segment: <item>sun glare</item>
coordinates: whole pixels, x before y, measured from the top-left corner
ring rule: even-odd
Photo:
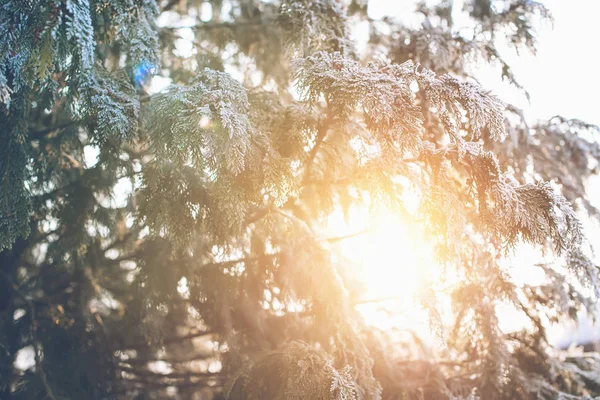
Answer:
[[[346,261],[349,270],[350,279],[354,279],[359,288],[357,309],[368,324],[384,329],[395,328],[406,328],[422,332],[428,330],[427,314],[418,303],[418,298],[424,293],[423,289],[431,279],[440,273],[439,266],[435,263],[433,255],[433,244],[427,242],[420,227],[410,224],[391,210],[382,209],[374,213],[366,207],[364,209],[354,210],[346,220],[341,213],[335,213],[330,222],[330,227],[332,231],[351,236],[336,243],[340,254]]]
[[[421,252],[424,246],[416,235],[407,228],[400,219],[392,215],[382,215],[375,220],[368,232],[355,238],[349,239],[341,244],[342,252],[349,258],[358,263],[357,267],[365,290],[364,295],[366,299],[396,298],[409,302],[416,295],[419,284],[419,273],[425,266],[425,254]]]
[[[397,329],[412,331],[430,345],[441,344],[431,330],[428,311],[424,309],[421,300],[429,301],[429,293],[435,293],[435,306],[441,314],[444,325],[452,321],[446,319],[452,315],[447,289],[458,282],[434,259],[434,243],[428,241],[421,225],[406,220],[392,210],[382,209],[376,212],[365,207],[353,210],[346,219],[340,209],[329,220],[329,233],[334,237],[344,237],[334,244],[344,261],[344,270],[358,293],[354,293],[356,308],[367,324],[383,330]],[[540,256],[533,247],[522,246],[514,256],[503,260],[504,268],[510,272],[516,285],[528,284],[537,285],[544,283],[539,268],[526,268],[519,262],[519,268],[510,268],[515,260],[539,260]],[[498,303],[496,309],[502,330],[506,332],[516,331],[528,325],[527,319],[510,304]]]

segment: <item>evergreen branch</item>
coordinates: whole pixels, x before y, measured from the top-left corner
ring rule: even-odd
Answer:
[[[473,82],[472,61],[498,65],[499,74],[519,87],[510,67],[497,53],[494,33],[508,27],[507,39],[516,47],[535,45],[532,17],[546,12],[536,1],[516,0],[502,8],[483,0],[461,10],[444,0],[418,5],[423,28],[409,29],[391,18],[372,20],[362,1],[310,0],[238,3],[212,2],[212,21],[181,22],[199,12],[194,1],[111,1],[71,0],[64,2],[8,2],[0,12],[0,25],[9,33],[0,39],[6,62],[0,66],[0,131],[6,132],[0,164],[0,264],[13,267],[0,282],[0,346],[0,396],[78,397],[92,389],[95,397],[110,398],[128,388],[125,398],[172,391],[185,396],[185,387],[229,398],[299,398],[373,399],[403,397],[510,399],[525,397],[580,399],[598,389],[599,360],[555,356],[549,349],[542,314],[551,319],[596,309],[593,301],[561,275],[541,285],[514,287],[498,261],[506,247],[528,241],[564,253],[568,273],[598,294],[597,267],[588,259],[577,211],[592,210],[586,179],[598,172],[598,129],[580,121],[557,118],[529,127],[520,111],[508,106]],[[455,320],[447,361],[432,354],[431,361],[403,362],[393,350],[396,337],[360,335],[353,306],[372,303],[393,318],[397,296],[374,298],[352,293],[331,255],[336,243],[370,233],[369,229],[331,238],[318,233],[325,214],[341,209],[382,205],[403,213],[402,187],[417,187],[419,198],[418,221],[432,237],[443,272],[460,274],[460,282],[434,278],[422,297],[434,330],[442,330],[447,315]],[[533,329],[507,335],[499,329],[494,303],[507,300],[532,321]],[[143,174],[142,188],[121,207],[106,205],[118,179]],[[82,165],[80,129],[102,148],[101,163],[87,170]],[[178,83],[152,96],[143,91],[158,69]],[[349,32],[359,20],[370,23],[366,48],[356,51]],[[36,358],[22,375],[14,371],[17,348],[33,348]],[[236,357],[228,357],[223,349],[194,349],[195,342],[223,339],[224,334]],[[184,362],[221,359],[223,370],[212,374]],[[180,39],[198,50],[195,59],[171,52]],[[81,329],[69,329],[67,324],[87,328],[79,346],[60,346]],[[536,174],[560,188],[518,184]],[[408,328],[418,353],[430,355],[433,350]],[[449,310],[434,299],[437,288],[452,293]],[[466,34],[452,22],[458,11],[471,20]],[[64,370],[59,371],[51,351],[56,344],[64,351]],[[136,356],[121,361],[113,350],[136,349]],[[169,9],[182,20],[159,27]],[[288,85],[293,84],[306,102],[292,100]],[[173,364],[167,371],[150,368],[157,360]],[[110,311],[99,315],[91,301],[101,301]],[[135,260],[137,277],[119,263]],[[264,357],[255,350],[272,345],[278,349]],[[382,50],[390,63],[369,60]],[[205,323],[190,328],[190,318],[197,316]],[[186,280],[190,296],[177,296]],[[246,274],[226,274],[243,265]],[[287,307],[299,300],[301,312]],[[499,143],[508,129],[512,140]],[[256,73],[263,81],[252,90]],[[135,318],[123,325],[123,315]],[[33,234],[25,238],[24,224]]]
[[[545,328],[542,323],[541,319],[537,315],[533,315],[531,310],[525,305],[523,301],[518,301],[517,305],[521,310],[529,319],[534,325],[538,330],[540,333],[545,334]]]

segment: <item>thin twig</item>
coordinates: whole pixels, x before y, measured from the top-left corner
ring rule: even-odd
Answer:
[[[394,301],[403,300],[404,298],[405,297],[397,296],[390,296],[386,297],[369,299],[358,300],[353,303],[353,305],[361,305],[365,304],[378,303],[390,301]]]
[[[322,122],[317,132],[315,143],[310,152],[307,159],[305,167],[305,172],[303,180],[303,184],[311,180],[311,169],[317,154],[327,135],[330,125],[333,121],[333,117],[329,114],[326,119]]]
[[[273,213],[274,212],[281,215],[290,220],[297,223],[303,227],[308,233],[314,236],[313,230],[312,229],[308,223],[304,220],[288,212],[278,208],[273,209]]]
[[[208,335],[216,333],[213,331],[200,331],[198,332],[193,332],[182,336],[170,337],[163,339],[162,345],[167,345],[191,339]],[[132,343],[134,344],[127,345],[122,347],[121,350],[134,349],[142,347],[147,346],[147,343]]]
[[[221,29],[227,28],[230,29],[237,29],[243,27],[257,27],[263,25],[268,25],[258,20],[256,21],[246,21],[224,22],[211,22],[199,24],[192,25],[172,26],[165,26],[160,28],[161,31],[167,30],[190,29],[202,30]]]
[[[334,243],[345,240],[353,238],[367,234],[372,233],[372,229],[366,229],[357,232],[342,236],[337,237],[333,237],[324,239],[326,241],[330,243]]]
[[[201,378],[211,377],[218,376],[218,373],[214,374],[209,372],[192,372],[178,373],[180,372],[165,373],[165,374],[144,369],[139,369],[124,365],[120,365],[116,368],[120,371],[132,374],[138,376],[152,377],[158,379],[172,379]]]
[[[171,364],[178,364],[190,362],[198,360],[203,360],[211,357],[215,358],[215,350],[210,352],[202,353],[195,353],[190,355],[186,355],[182,357],[162,358],[151,357],[149,358],[142,358],[138,357],[134,358],[120,360],[121,363],[127,364],[132,366],[139,365],[145,365],[149,363],[158,362],[163,362]]]

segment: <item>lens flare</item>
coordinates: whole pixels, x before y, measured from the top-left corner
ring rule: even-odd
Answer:
[[[133,79],[135,84],[137,88],[141,88],[149,82],[154,74],[156,74],[157,70],[157,66],[153,63],[146,60],[143,60],[136,65],[133,70]]]

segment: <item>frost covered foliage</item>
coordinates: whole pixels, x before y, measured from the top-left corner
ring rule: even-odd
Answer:
[[[371,18],[368,1],[149,0],[1,0],[0,9],[0,175],[0,399],[8,399],[386,399],[461,400],[590,399],[600,395],[600,364],[594,354],[568,354],[549,346],[547,324],[577,318],[581,312],[594,313],[599,290],[598,273],[579,218],[600,215],[588,196],[588,183],[598,172],[598,127],[561,117],[532,124],[515,108],[476,83],[476,65],[495,64],[499,77],[521,87],[497,48],[535,51],[537,26],[550,20],[549,11],[540,3],[526,0],[417,2],[410,20]],[[384,207],[423,227],[446,276],[433,277],[418,305],[444,346],[433,351],[421,338],[396,331],[381,332],[362,321],[347,261],[334,246],[346,237],[324,237],[323,230],[333,212]],[[536,266],[545,279],[536,285],[516,282],[506,266],[506,256],[524,242],[547,254]],[[501,329],[497,308],[511,306],[526,322],[518,332]],[[410,211],[403,197],[411,190],[419,203]],[[355,41],[358,26],[368,27],[368,41]],[[34,354],[30,365],[21,363],[25,353]]]
[[[299,342],[291,342],[272,352],[264,355],[252,363],[239,370],[233,378],[226,394],[229,399],[325,399],[348,400],[357,398],[355,386],[347,368],[342,371],[338,371],[333,367],[332,362],[324,352],[311,349],[306,345]]]
[[[309,55],[319,50],[336,51],[347,53],[353,53],[353,44],[348,38],[348,28],[346,22],[346,15],[343,5],[338,2],[330,0],[289,1],[281,3],[279,16],[277,21],[286,38],[286,44],[293,49],[297,49],[300,55]]]

